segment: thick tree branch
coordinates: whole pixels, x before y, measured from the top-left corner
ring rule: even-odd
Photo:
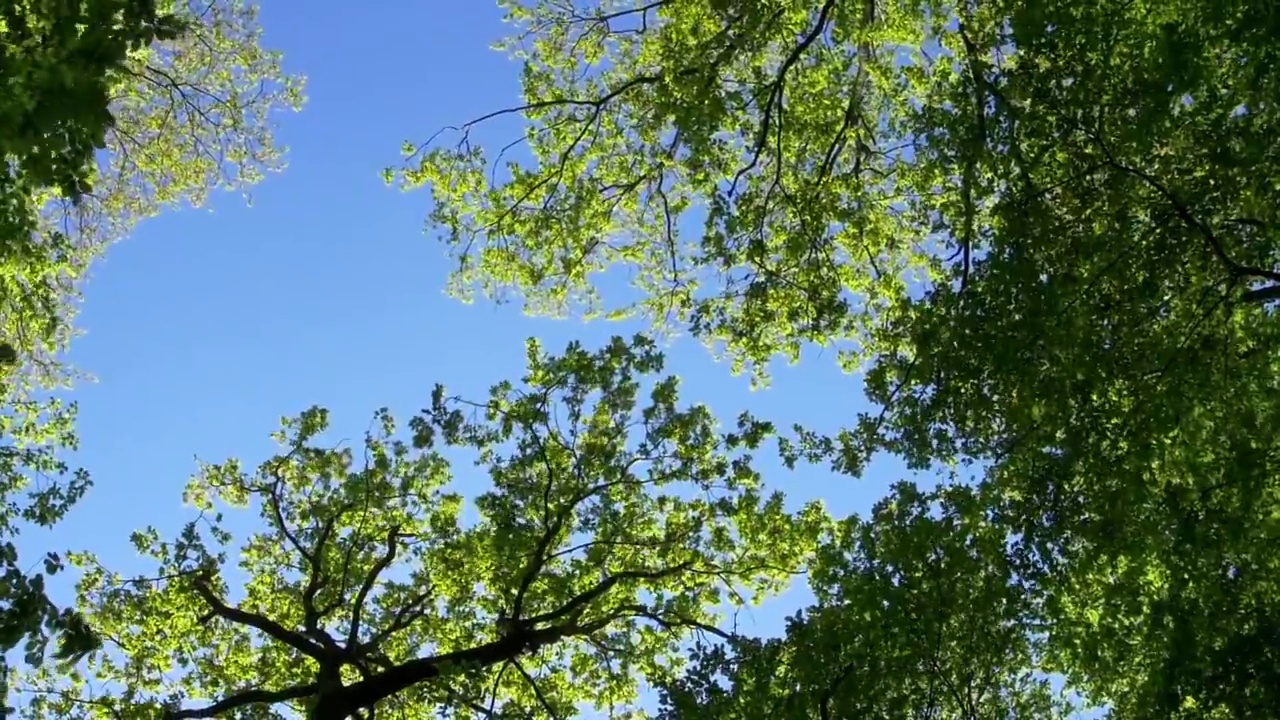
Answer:
[[[217,702],[204,707],[169,711],[164,714],[165,720],[191,720],[216,717],[221,714],[253,704],[274,704],[307,697],[316,693],[319,687],[314,683],[276,690],[254,689],[232,694]]]
[[[513,660],[512,664],[517,670],[533,691],[537,700],[552,720],[560,720],[559,715],[553,707],[541,689],[534,677],[527,671],[524,668],[518,660]]]
[[[327,612],[318,608],[315,603],[316,596],[327,585],[328,579],[324,571],[322,559],[325,547],[337,522],[350,506],[344,506],[324,521],[312,547],[308,548],[287,525],[280,496],[281,487],[284,482],[278,465],[271,470],[276,482],[260,490],[267,496],[267,503],[277,526],[291,546],[309,565],[308,578],[301,597],[304,615],[304,627],[307,633],[330,646],[334,646],[332,639],[319,626],[320,621]]]
[[[386,626],[376,632],[372,638],[364,646],[370,648],[376,648],[392,635],[405,629],[416,620],[422,617],[422,611],[427,601],[434,596],[434,588],[428,583],[426,588],[413,596],[397,609],[391,619]]]
[[[738,170],[730,186],[729,195],[733,195],[741,178],[757,166],[768,139],[771,127],[774,123],[774,110],[781,110],[784,100],[786,77],[794,65],[822,34],[826,29],[836,5],[836,0],[827,0],[821,8],[816,22],[784,58],[774,79],[769,85],[769,93],[762,107],[760,124],[752,144],[752,157],[749,163]]]
[[[596,632],[615,619],[611,617],[583,625],[577,624],[576,619],[590,602],[602,596],[620,581],[628,579],[655,579],[688,569],[689,563],[659,570],[622,572],[610,577],[567,602],[558,609],[519,624],[517,630],[493,641],[467,649],[430,657],[411,660],[385,670],[339,690],[332,697],[323,699],[313,720],[342,720],[361,708],[366,708],[411,686],[437,678],[453,667],[486,667],[511,661],[528,651],[557,642],[567,637],[580,636]],[[550,627],[534,628],[534,622],[548,622],[570,616],[571,622]]]
[[[1245,302],[1254,303],[1265,303],[1273,300],[1280,299],[1280,284],[1261,287],[1244,293],[1242,298]]]
[[[1212,253],[1226,268],[1232,279],[1247,278],[1255,278],[1268,280],[1274,283],[1280,283],[1280,271],[1247,265],[1235,260],[1227,251],[1221,240],[1210,226],[1192,213],[1190,208],[1170,189],[1149,173],[1121,162],[1114,156],[1099,134],[1080,128],[1096,142],[1104,154],[1108,165],[1115,169],[1128,174],[1140,180],[1153,189],[1171,205],[1176,215],[1190,228],[1199,232],[1209,246]]]
[[[550,518],[550,495],[552,484],[557,474],[551,463],[547,449],[540,436],[530,428],[529,433],[536,444],[547,474],[543,490],[543,533],[538,542],[519,582],[511,610],[511,620],[519,621],[523,613],[523,605],[527,594],[548,560],[547,553],[552,543],[561,533],[568,516],[574,511],[577,503],[569,504],[556,515],[554,521]]]
[[[347,640],[348,647],[354,649],[358,645],[363,609],[369,595],[381,574],[394,562],[399,546],[398,542],[400,535],[397,527],[388,532],[383,554],[379,558],[366,576],[353,601]]]
[[[272,620],[261,615],[243,610],[226,604],[210,589],[205,578],[195,578],[192,584],[197,593],[206,603],[215,615],[236,623],[252,627],[277,640],[320,662],[328,658],[328,654],[322,648],[299,633],[287,629]]]
[[[735,639],[734,634],[725,631],[717,627],[685,617],[677,615],[665,616],[644,605],[627,605],[618,609],[635,617],[647,619],[667,629],[688,628],[710,634],[726,641],[731,641]]]
[[[529,630],[504,636],[500,639],[470,648],[425,658],[410,660],[343,688],[330,698],[324,699],[316,709],[314,720],[343,720],[359,709],[369,707],[414,685],[440,677],[452,668],[465,667],[488,667],[510,661],[528,650],[554,643],[566,637],[581,634],[586,629],[573,627],[553,627],[540,630]]]
[[[291,530],[286,519],[280,496],[281,490],[284,480],[280,473],[280,466],[290,461],[299,448],[294,448],[291,452],[272,465],[271,474],[275,479],[269,486],[257,488],[258,492],[266,496],[266,503],[272,514],[272,518],[280,531],[292,548],[312,566],[316,567],[316,558],[312,550],[307,548]]]
[[[302,595],[302,602],[304,613],[304,627],[311,633],[328,637],[319,626],[320,620],[333,608],[323,609],[318,608],[315,601],[318,593],[327,585],[328,578],[324,570],[322,561],[324,549],[337,522],[349,506],[345,506],[326,520],[321,529],[313,548],[314,558],[307,584]]]
[[[961,241],[963,258],[959,292],[963,293],[967,287],[971,271],[971,258],[975,240],[976,209],[973,194],[978,181],[976,155],[986,149],[988,138],[986,126],[986,91],[985,71],[982,65],[977,47],[969,35],[966,24],[962,19],[957,26],[965,47],[974,95],[974,130],[973,147],[967,149],[963,162],[964,166],[961,187],[961,194],[963,210],[963,231]]]

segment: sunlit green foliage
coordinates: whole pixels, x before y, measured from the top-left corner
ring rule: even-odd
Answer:
[[[58,460],[60,450],[74,448],[73,407],[33,400],[69,378],[58,356],[71,335],[77,285],[89,265],[110,242],[126,236],[136,222],[182,200],[199,203],[216,187],[247,187],[281,162],[272,140],[271,114],[299,104],[300,80],[283,74],[278,55],[262,49],[254,10],[235,0],[181,3],[140,0],[29,0],[6,4],[0,15],[0,76],[6,89],[0,97],[0,153],[6,162],[0,183],[0,534],[0,650],[29,640],[29,660],[41,656],[48,630],[64,630],[62,655],[74,656],[93,644],[76,616],[56,609],[45,597],[38,559],[18,560],[12,541],[20,522],[52,525],[85,490],[89,478]],[[62,560],[52,555],[44,565],[46,572],[56,572]]]
[[[47,286],[56,282],[70,249],[65,237],[39,229],[38,209],[50,192],[77,202],[91,187],[94,153],[106,146],[106,135],[115,122],[108,106],[118,73],[125,65],[129,56],[157,40],[173,40],[184,26],[173,14],[158,14],[153,0],[94,0],[77,3],[45,1],[7,3],[0,13],[0,80],[6,90],[0,102],[0,157],[5,165],[0,173],[0,316],[5,331],[0,336],[0,362],[7,368],[19,363],[31,336],[41,340],[55,336],[60,315],[56,295]]]
[[[58,456],[58,450],[76,446],[72,425],[74,408],[65,408],[59,404],[19,400],[8,404],[0,415],[0,437],[5,438],[0,450],[0,599],[0,649],[6,651],[23,645],[28,662],[36,662],[43,656],[48,638],[53,632],[61,632],[58,656],[66,658],[76,656],[92,648],[96,642],[75,612],[57,608],[45,596],[43,575],[30,573],[33,567],[41,566],[46,574],[53,574],[63,568],[62,559],[55,553],[41,559],[24,556],[20,562],[14,542],[21,523],[49,527],[59,520],[88,487],[88,475],[82,471],[73,471]],[[32,476],[40,478],[33,484]]]
[[[29,379],[20,371],[35,346],[58,336],[62,317],[54,287],[68,261],[66,237],[39,231],[37,213],[41,198],[50,190],[68,198],[80,198],[91,189],[93,152],[105,146],[105,135],[115,121],[107,108],[116,73],[126,64],[128,54],[158,40],[173,40],[183,26],[174,16],[158,12],[148,0],[95,0],[73,3],[45,1],[6,3],[0,13],[0,160],[4,163],[0,176],[0,399],[9,401],[0,414],[0,617],[0,651],[7,651],[25,642],[28,660],[41,657],[49,631],[62,630],[62,656],[72,656],[93,645],[77,615],[56,609],[44,595],[42,575],[32,575],[20,564],[13,541],[19,521],[49,527],[85,490],[88,478],[81,472],[71,473],[68,482],[41,482],[28,490],[31,475],[64,477],[70,470],[55,457],[56,449],[74,446],[70,410],[56,404],[32,402],[28,397]],[[60,558],[51,554],[44,561],[45,572],[54,573],[62,566]]]
[[[105,133],[115,122],[108,108],[116,73],[124,66],[128,54],[150,45],[155,40],[173,40],[184,25],[172,14],[158,13],[154,0],[93,0],[71,3],[48,0],[7,3],[0,11],[0,77],[4,79],[5,95],[0,104],[0,154],[6,161],[5,173],[0,174],[4,195],[3,237],[8,245],[21,243],[30,230],[31,194],[49,186],[67,197],[78,196],[89,189],[89,169],[95,151],[105,146]]]
[[[842,436],[803,447],[855,475],[872,453],[887,449],[919,466],[971,460],[989,513],[1007,535],[1017,575],[1033,587],[1035,627],[1048,628],[1042,659],[1120,717],[1267,717],[1280,702],[1275,634],[1280,626],[1280,526],[1278,322],[1267,303],[1280,295],[1280,107],[1280,4],[1191,0],[942,3],[751,0],[663,0],[595,3],[506,2],[517,31],[509,46],[524,63],[524,115],[533,162],[492,167],[497,155],[441,137],[414,154],[400,179],[432,191],[432,222],[460,263],[454,290],[522,297],[535,312],[630,311],[685,327],[753,370],[777,355],[796,357],[806,342],[840,347],[847,367],[864,369],[869,396],[885,408],[851,420]],[[634,309],[594,293],[592,273],[621,265],[632,270],[644,297]]]
[[[283,168],[283,151],[274,140],[275,118],[283,111],[297,110],[302,104],[302,77],[284,72],[280,54],[262,47],[256,7],[239,0],[163,0],[159,8],[182,21],[184,32],[174,39],[156,42],[131,54],[123,68],[115,74],[110,109],[115,123],[106,131],[106,149],[98,154],[91,191],[76,202],[57,195],[43,196],[38,235],[51,249],[44,254],[58,259],[38,276],[48,286],[46,308],[37,319],[58,318],[52,325],[21,325],[8,329],[31,339],[31,362],[50,375],[58,371],[49,356],[65,345],[77,282],[87,267],[109,244],[127,236],[137,223],[169,207],[203,204],[211,192],[221,189],[246,191],[266,173]]]
[[[743,414],[732,432],[721,432],[706,407],[681,405],[675,378],[654,378],[663,362],[652,341],[639,337],[590,352],[575,344],[552,356],[530,341],[527,373],[520,384],[498,383],[484,402],[464,401],[437,386],[430,407],[411,419],[404,437],[387,411],[379,411],[361,447],[333,446],[317,437],[328,427],[328,412],[316,407],[288,420],[276,436],[282,451],[249,473],[236,460],[204,467],[188,486],[186,499],[203,512],[175,538],[165,540],[154,528],[135,533],[134,545],[157,565],[151,578],[123,578],[104,569],[87,553],[73,559],[86,573],[79,586],[80,608],[108,642],[81,673],[36,672],[13,690],[32,694],[20,717],[283,717],[342,718],[359,711],[399,717],[567,717],[581,704],[621,712],[634,702],[639,681],[670,682],[680,668],[679,647],[692,633],[715,633],[721,603],[777,592],[808,559],[829,521],[817,505],[789,515],[779,495],[764,492],[749,453],[770,437],[772,427]],[[260,529],[236,543],[227,528],[244,512],[257,513]],[[469,485],[486,473],[490,485],[467,504],[454,483]],[[469,456],[480,470],[469,472],[453,458]]]
[[[188,29],[173,41],[155,43],[133,56],[120,75],[111,107],[117,124],[107,136],[107,153],[100,159],[94,192],[77,213],[60,204],[48,219],[58,228],[65,222],[79,245],[98,246],[124,237],[138,221],[179,203],[202,205],[212,191],[223,189],[246,191],[268,172],[283,168],[283,150],[273,138],[278,114],[299,109],[302,103],[303,77],[283,71],[281,53],[264,48],[256,7],[241,0],[164,0],[162,7],[185,21]]]

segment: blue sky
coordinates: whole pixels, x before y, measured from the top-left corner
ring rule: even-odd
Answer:
[[[396,161],[403,140],[422,141],[437,129],[519,101],[518,65],[488,47],[506,32],[496,5],[482,0],[367,0],[363,2],[264,0],[261,17],[268,46],[284,51],[288,70],[309,76],[305,111],[280,118],[280,137],[290,148],[288,169],[254,188],[252,208],[230,194],[214,197],[210,209],[172,212],[143,224],[134,236],[112,248],[93,271],[78,324],[86,333],[74,346],[70,361],[98,379],[72,393],[80,405],[81,450],[74,460],[90,470],[97,484],[83,504],[51,533],[29,533],[21,543],[24,553],[92,547],[107,565],[129,573],[146,571],[127,542],[130,531],[151,524],[173,531],[190,515],[180,505],[182,486],[200,459],[216,462],[233,455],[254,466],[274,450],[268,437],[280,418],[319,403],[332,409],[336,436],[358,438],[375,409],[386,404],[404,418],[427,404],[434,382],[479,397],[495,380],[517,379],[524,366],[523,339],[535,334],[556,350],[575,337],[592,346],[636,326],[527,318],[517,306],[464,305],[443,295],[447,266],[443,247],[422,232],[429,197],[386,187],[379,172]],[[706,402],[728,422],[744,407],[785,426],[796,420],[826,430],[849,421],[864,402],[857,381],[838,372],[833,353],[810,355],[803,366],[778,368],[771,389],[753,392],[692,340],[683,339],[670,348],[668,370],[686,379],[685,400]],[[864,479],[834,476],[820,467],[787,472],[769,461],[767,479],[798,501],[821,496],[838,515],[868,507],[900,473],[883,463]],[[797,606],[800,596],[755,613],[758,633],[778,632],[783,615]]]

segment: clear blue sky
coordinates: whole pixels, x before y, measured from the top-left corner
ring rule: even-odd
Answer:
[[[55,532],[27,534],[21,546],[31,560],[39,550],[93,548],[106,564],[128,573],[146,572],[126,542],[130,531],[149,524],[173,531],[190,515],[179,505],[182,486],[200,458],[213,462],[233,455],[254,466],[274,450],[268,438],[280,418],[317,403],[331,408],[338,436],[360,437],[374,409],[387,404],[403,418],[426,405],[436,381],[478,397],[497,379],[517,379],[523,367],[523,338],[538,335],[554,350],[576,337],[591,345],[636,326],[530,319],[517,306],[464,305],[443,295],[447,266],[442,246],[423,233],[427,194],[405,194],[383,185],[379,171],[396,161],[403,140],[422,141],[439,128],[518,101],[518,65],[488,47],[506,32],[497,7],[486,0],[366,0],[362,2],[265,0],[262,15],[267,45],[284,51],[288,69],[308,75],[308,104],[301,114],[280,117],[282,139],[290,148],[288,169],[255,187],[252,208],[233,195],[215,196],[211,210],[176,211],[147,222],[96,266],[86,291],[72,362],[99,380],[76,389],[83,447],[74,460],[91,471],[97,486]],[[812,354],[801,367],[779,367],[772,388],[755,392],[687,338],[670,348],[668,369],[686,379],[686,399],[706,402],[728,422],[744,407],[784,425],[800,420],[825,430],[849,421],[864,401],[857,380],[838,373],[833,356]],[[791,474],[768,462],[768,480],[798,501],[821,496],[837,514],[867,508],[899,475],[897,467],[882,464],[860,481],[811,467]],[[754,613],[758,632],[773,633],[801,597]]]

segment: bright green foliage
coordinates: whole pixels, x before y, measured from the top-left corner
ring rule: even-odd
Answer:
[[[743,364],[796,353],[805,342],[840,345],[850,366],[866,366],[868,394],[886,409],[858,419],[842,437],[801,447],[856,474],[872,452],[888,449],[918,465],[977,459],[989,512],[1009,536],[1018,575],[1034,587],[1037,622],[1049,628],[1044,661],[1122,717],[1268,717],[1279,704],[1280,542],[1280,389],[1278,320],[1266,303],[1279,296],[1280,266],[1280,4],[1258,0],[1230,3],[1190,0],[942,3],[751,0],[658,0],[582,6],[548,1],[509,3],[524,67],[527,137],[535,164],[508,166],[491,185],[487,157],[479,148],[435,146],[415,157],[402,180],[431,187],[434,220],[461,263],[457,288],[522,293],[535,311],[561,311],[589,298],[592,271],[628,265],[645,293],[639,310],[658,321],[672,317]]]
[[[276,437],[283,450],[250,473],[234,461],[204,467],[188,486],[186,498],[203,512],[171,541],[149,528],[134,535],[134,545],[157,565],[154,577],[126,579],[101,568],[89,554],[74,559],[87,572],[79,587],[81,609],[108,641],[108,651],[91,656],[85,674],[37,673],[14,690],[37,692],[19,716],[128,718],[281,717],[343,718],[358,710],[401,718],[468,717],[568,717],[580,703],[620,712],[634,700],[638,681],[670,682],[679,669],[678,648],[693,632],[714,633],[719,603],[778,591],[809,557],[829,521],[817,505],[788,515],[779,495],[764,495],[748,454],[770,436],[772,428],[743,414],[734,432],[720,433],[705,406],[680,406],[674,377],[641,383],[662,368],[654,343],[640,337],[590,352],[575,344],[556,357],[530,341],[528,371],[520,386],[500,382],[482,403],[455,399],[437,385],[430,408],[408,421],[409,438],[402,440],[389,413],[379,410],[361,448],[326,446],[317,436],[328,426],[327,412],[315,407],[286,422]],[[471,454],[491,484],[468,505],[451,485],[457,472],[445,454]],[[261,529],[234,544],[226,508],[257,513]]]
[[[923,208],[901,211],[903,194],[924,191],[947,176],[940,167],[910,162],[910,148],[896,147],[919,121],[904,113],[914,95],[945,92],[955,73],[915,77],[894,62],[923,43],[930,28],[919,21],[920,7],[892,7],[894,15],[865,24],[865,2],[667,0],[658,2],[610,3],[584,11],[555,2],[503,2],[521,31],[508,45],[524,61],[525,105],[514,109],[532,122],[526,145],[538,163],[531,168],[509,163],[493,186],[486,153],[468,142],[416,151],[401,179],[409,186],[429,185],[435,204],[431,217],[458,258],[457,291],[478,284],[494,296],[520,291],[533,311],[555,312],[580,306],[619,315],[632,311],[687,322],[708,341],[724,341],[737,362],[762,362],[780,351],[795,356],[803,342],[865,337],[905,293],[907,276],[929,268],[931,226]],[[628,266],[646,297],[638,308],[618,307],[592,292],[590,274],[618,264]]]
[[[117,124],[107,136],[107,154],[99,164],[94,193],[77,212],[59,204],[49,216],[54,224],[68,223],[79,246],[98,247],[126,236],[135,223],[179,203],[201,206],[214,189],[247,190],[268,172],[283,168],[283,151],[272,138],[277,114],[301,108],[303,78],[283,72],[281,54],[262,47],[256,7],[239,0],[164,0],[162,8],[179,16],[189,27],[175,40],[155,43],[133,56],[120,77],[111,108]]]
[[[0,448],[0,599],[0,650],[7,651],[24,643],[27,662],[39,662],[43,656],[50,633],[60,632],[58,657],[73,658],[92,648],[96,641],[87,631],[78,613],[57,609],[45,596],[43,575],[30,575],[31,567],[38,562],[27,556],[20,563],[14,542],[19,522],[48,527],[57,522],[88,488],[88,476],[82,471],[73,471],[57,457],[58,450],[75,447],[73,428],[74,408],[64,408],[60,404],[18,401],[8,405],[0,416],[0,436],[4,441]],[[62,569],[62,558],[50,553],[42,562],[44,573],[53,574]],[[42,481],[31,485],[31,475],[38,475]]]
[[[8,401],[0,415],[0,601],[0,651],[5,652],[25,642],[27,660],[36,661],[43,655],[49,632],[62,630],[60,656],[71,657],[92,647],[93,641],[76,613],[56,609],[43,594],[43,575],[28,575],[31,557],[20,563],[13,541],[19,521],[49,527],[82,495],[89,481],[83,472],[72,472],[54,455],[59,448],[74,447],[71,408],[28,400],[29,380],[19,369],[36,347],[58,335],[60,316],[54,285],[67,259],[68,244],[63,236],[38,233],[37,200],[47,189],[75,199],[88,192],[94,151],[105,146],[105,134],[114,122],[107,106],[116,75],[130,53],[158,39],[173,39],[182,26],[173,16],[157,14],[154,2],[143,0],[91,0],[87,2],[35,1],[6,3],[0,13],[0,158],[4,162],[0,179],[0,399]],[[45,572],[52,573],[61,568],[61,558],[51,554],[44,561]],[[32,474],[44,478],[33,490],[29,485]]]
[[[147,47],[156,38],[172,40],[183,27],[174,16],[157,14],[154,0],[90,0],[86,2],[63,2],[59,0],[30,0],[8,3],[0,12],[0,73],[7,89],[0,110],[0,154],[10,163],[2,179],[7,190],[14,186],[31,190],[52,186],[67,196],[77,196],[90,189],[85,176],[95,150],[105,147],[105,132],[114,122],[108,107],[115,72],[125,63],[128,52]]]
[[[40,291],[24,294],[20,311],[3,313],[4,330],[9,337],[21,337],[23,361],[46,380],[62,375],[54,357],[69,339],[77,284],[90,263],[111,243],[126,237],[138,222],[170,207],[201,204],[217,189],[248,190],[265,172],[283,168],[283,150],[273,141],[276,116],[282,111],[301,107],[302,78],[284,73],[280,54],[262,47],[256,8],[239,0],[163,0],[158,11],[175,16],[184,29],[178,37],[159,40],[130,53],[124,66],[112,75],[110,112],[115,122],[105,129],[105,147],[91,173],[92,191],[74,200],[56,192],[45,192],[34,200],[40,208],[32,260],[14,275],[24,284]]]
[[[21,375],[45,383],[64,379],[56,355],[69,339],[77,283],[92,260],[110,243],[127,235],[138,221],[182,201],[199,205],[216,188],[247,189],[267,171],[282,167],[281,149],[273,142],[274,114],[301,106],[301,78],[284,74],[278,54],[261,47],[255,8],[237,0],[158,2],[153,43],[139,44],[153,35],[127,27],[112,36],[104,25],[73,39],[55,19],[75,4],[96,17],[115,12],[143,16],[148,3],[135,0],[60,3],[51,0],[16,5],[5,18],[6,33],[31,38],[6,49],[4,76],[17,89],[0,100],[4,150],[14,172],[4,190],[2,236],[6,238],[0,258],[0,337],[12,347],[0,360],[21,366]],[[23,35],[13,22],[25,6],[28,17],[44,17]],[[94,165],[90,152],[103,145]],[[49,42],[47,35],[63,39],[63,45]],[[98,68],[106,77],[87,76]]]
[[[182,200],[199,203],[215,187],[246,187],[280,164],[280,153],[271,140],[271,113],[299,105],[300,81],[282,74],[278,55],[262,49],[254,11],[236,0],[194,1],[180,4],[142,0],[29,0],[5,5],[0,14],[0,81],[0,153],[8,163],[0,180],[0,444],[0,599],[0,649],[10,649],[27,637],[32,660],[42,653],[47,630],[68,629],[61,655],[71,657],[93,645],[76,616],[56,610],[43,595],[43,576],[28,574],[41,565],[31,557],[19,562],[11,544],[17,519],[47,525],[55,522],[86,489],[89,479],[54,460],[58,449],[73,448],[72,409],[30,400],[37,393],[68,378],[57,356],[69,340],[77,282],[107,244],[126,235],[136,221]],[[61,561],[51,557],[45,572],[55,571]]]
[[[183,26],[173,15],[157,13],[154,0],[91,0],[87,2],[64,2],[60,0],[31,0],[7,3],[0,12],[0,83],[5,89],[0,102],[0,158],[5,163],[0,174],[0,314],[5,332],[0,336],[1,364],[16,365],[30,343],[29,334],[43,340],[57,335],[56,293],[47,289],[51,281],[56,282],[69,247],[64,236],[39,231],[37,215],[41,199],[49,190],[74,201],[90,191],[94,152],[106,146],[106,134],[115,122],[108,107],[117,76],[130,55],[158,39],[173,40]]]

